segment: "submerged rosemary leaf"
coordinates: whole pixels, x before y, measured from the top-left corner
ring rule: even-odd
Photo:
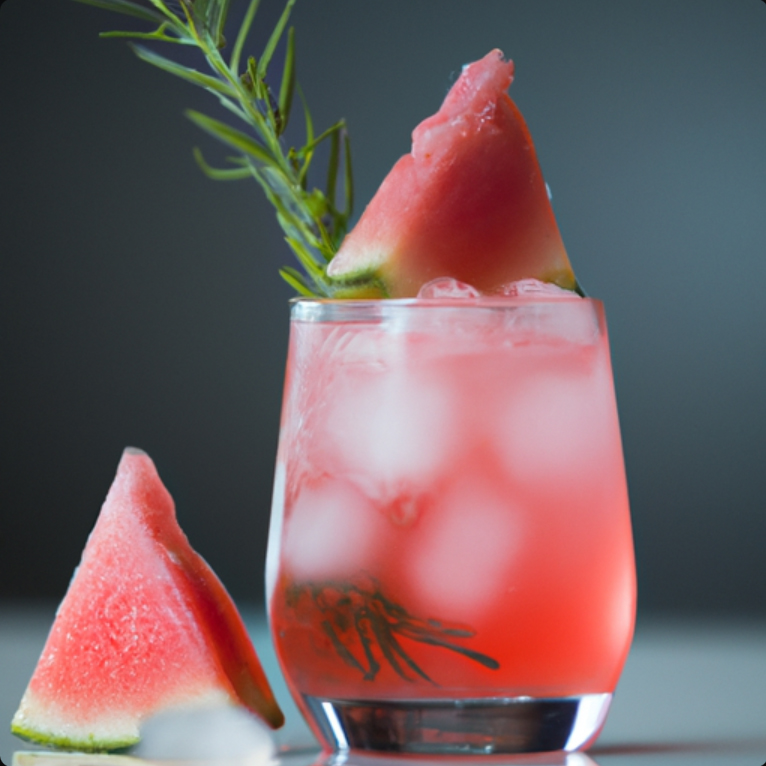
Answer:
[[[340,659],[362,675],[364,680],[371,681],[375,679],[384,660],[404,681],[415,682],[418,677],[435,686],[439,686],[408,653],[401,639],[431,646],[459,654],[491,670],[497,670],[500,666],[496,659],[467,647],[457,641],[473,638],[474,631],[464,627],[450,627],[437,620],[417,618],[400,605],[387,598],[374,578],[364,577],[365,583],[332,582],[293,584],[286,591],[287,605],[300,612],[304,620],[317,619],[312,615],[319,611],[321,628]]]

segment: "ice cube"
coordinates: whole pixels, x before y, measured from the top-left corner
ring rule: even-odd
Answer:
[[[556,374],[551,372],[533,376],[515,388],[505,407],[497,407],[494,420],[495,444],[510,474],[528,485],[541,488],[579,485],[605,462],[613,443],[610,414],[613,398],[607,369],[600,365],[588,375],[569,370]]]
[[[364,366],[380,369],[390,364],[397,352],[397,338],[391,338],[384,332],[360,332],[353,327],[342,327],[334,328],[327,337],[321,351],[322,359],[332,361],[332,367],[323,364],[325,371],[349,366]]]
[[[415,540],[404,563],[411,578],[412,587],[424,607],[433,615],[468,621],[496,605],[498,597],[508,590],[509,571],[514,565],[522,534],[521,509],[503,495],[501,489],[475,476],[462,478],[439,499],[437,512],[423,517],[419,537]]]
[[[141,727],[141,740],[134,752],[140,758],[155,760],[189,761],[236,766],[265,766],[274,760],[276,753],[275,745],[268,727],[252,714],[240,707],[230,706],[217,706],[208,708],[181,708],[165,711],[147,720]]]
[[[481,297],[481,293],[475,288],[468,284],[449,277],[442,277],[431,280],[421,287],[417,296],[418,299],[472,299]]]
[[[533,278],[527,278],[502,285],[497,291],[497,295],[515,298],[549,298],[553,299],[572,298],[579,298],[577,294],[551,283],[544,282]]]
[[[402,488],[425,483],[448,460],[457,440],[452,425],[455,416],[453,403],[443,382],[436,376],[409,368],[407,364],[401,364],[400,369],[349,378],[341,395],[335,396],[327,411],[326,428],[328,440],[324,447],[325,470],[348,476],[378,500],[386,500],[398,494]]]
[[[581,299],[576,294],[558,287],[533,280],[523,280],[505,285],[503,297],[514,298],[513,309],[505,315],[506,329],[509,339],[522,338],[524,342],[587,345],[597,343],[601,336],[597,304]]]
[[[297,580],[331,579],[363,568],[368,562],[370,549],[375,542],[381,522],[380,516],[366,498],[348,482],[329,478],[318,486],[307,486],[301,490],[287,515],[284,526],[283,562]]]

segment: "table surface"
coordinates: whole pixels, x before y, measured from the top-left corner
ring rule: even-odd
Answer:
[[[569,766],[739,766],[763,766],[766,762],[766,623],[681,621],[639,621],[635,640],[602,735],[588,753],[559,757],[555,762]],[[54,606],[0,606],[0,758],[10,766],[14,751],[35,749],[9,733],[8,725],[38,658],[53,617]],[[288,722],[277,735],[284,766],[304,766],[316,760],[314,739],[300,717],[283,683],[262,614],[244,611],[245,620]],[[531,758],[501,759],[516,764],[541,762]],[[39,766],[51,766],[44,762],[42,750],[38,757]],[[384,759],[374,759],[376,766],[384,766]]]

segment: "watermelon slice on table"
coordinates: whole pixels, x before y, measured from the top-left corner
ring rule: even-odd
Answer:
[[[146,717],[174,706],[241,704],[275,728],[284,721],[236,607],[218,577],[192,548],[177,522],[173,500],[162,483],[151,459],[142,451],[128,447],[123,455],[115,478],[51,630],[41,656],[11,726],[13,733],[33,741],[67,749],[102,751],[127,747],[139,741],[139,726]]]
[[[412,151],[398,160],[328,267],[327,274],[335,280],[339,297],[372,296],[399,298],[416,296],[420,287],[435,278],[450,277],[492,294],[505,284],[525,278],[536,278],[572,290],[578,287],[556,223],[529,131],[518,109],[506,92],[513,79],[514,66],[496,49],[477,62],[466,66],[437,113],[424,121],[413,132]]]

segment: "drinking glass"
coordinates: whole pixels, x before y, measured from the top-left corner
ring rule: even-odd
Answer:
[[[267,562],[268,610],[275,647],[291,693],[325,748],[385,753],[458,754],[570,751],[590,745],[602,726],[632,638],[635,612],[635,570],[627,491],[604,313],[599,300],[565,297],[342,301],[300,299],[292,306],[289,350]]]

